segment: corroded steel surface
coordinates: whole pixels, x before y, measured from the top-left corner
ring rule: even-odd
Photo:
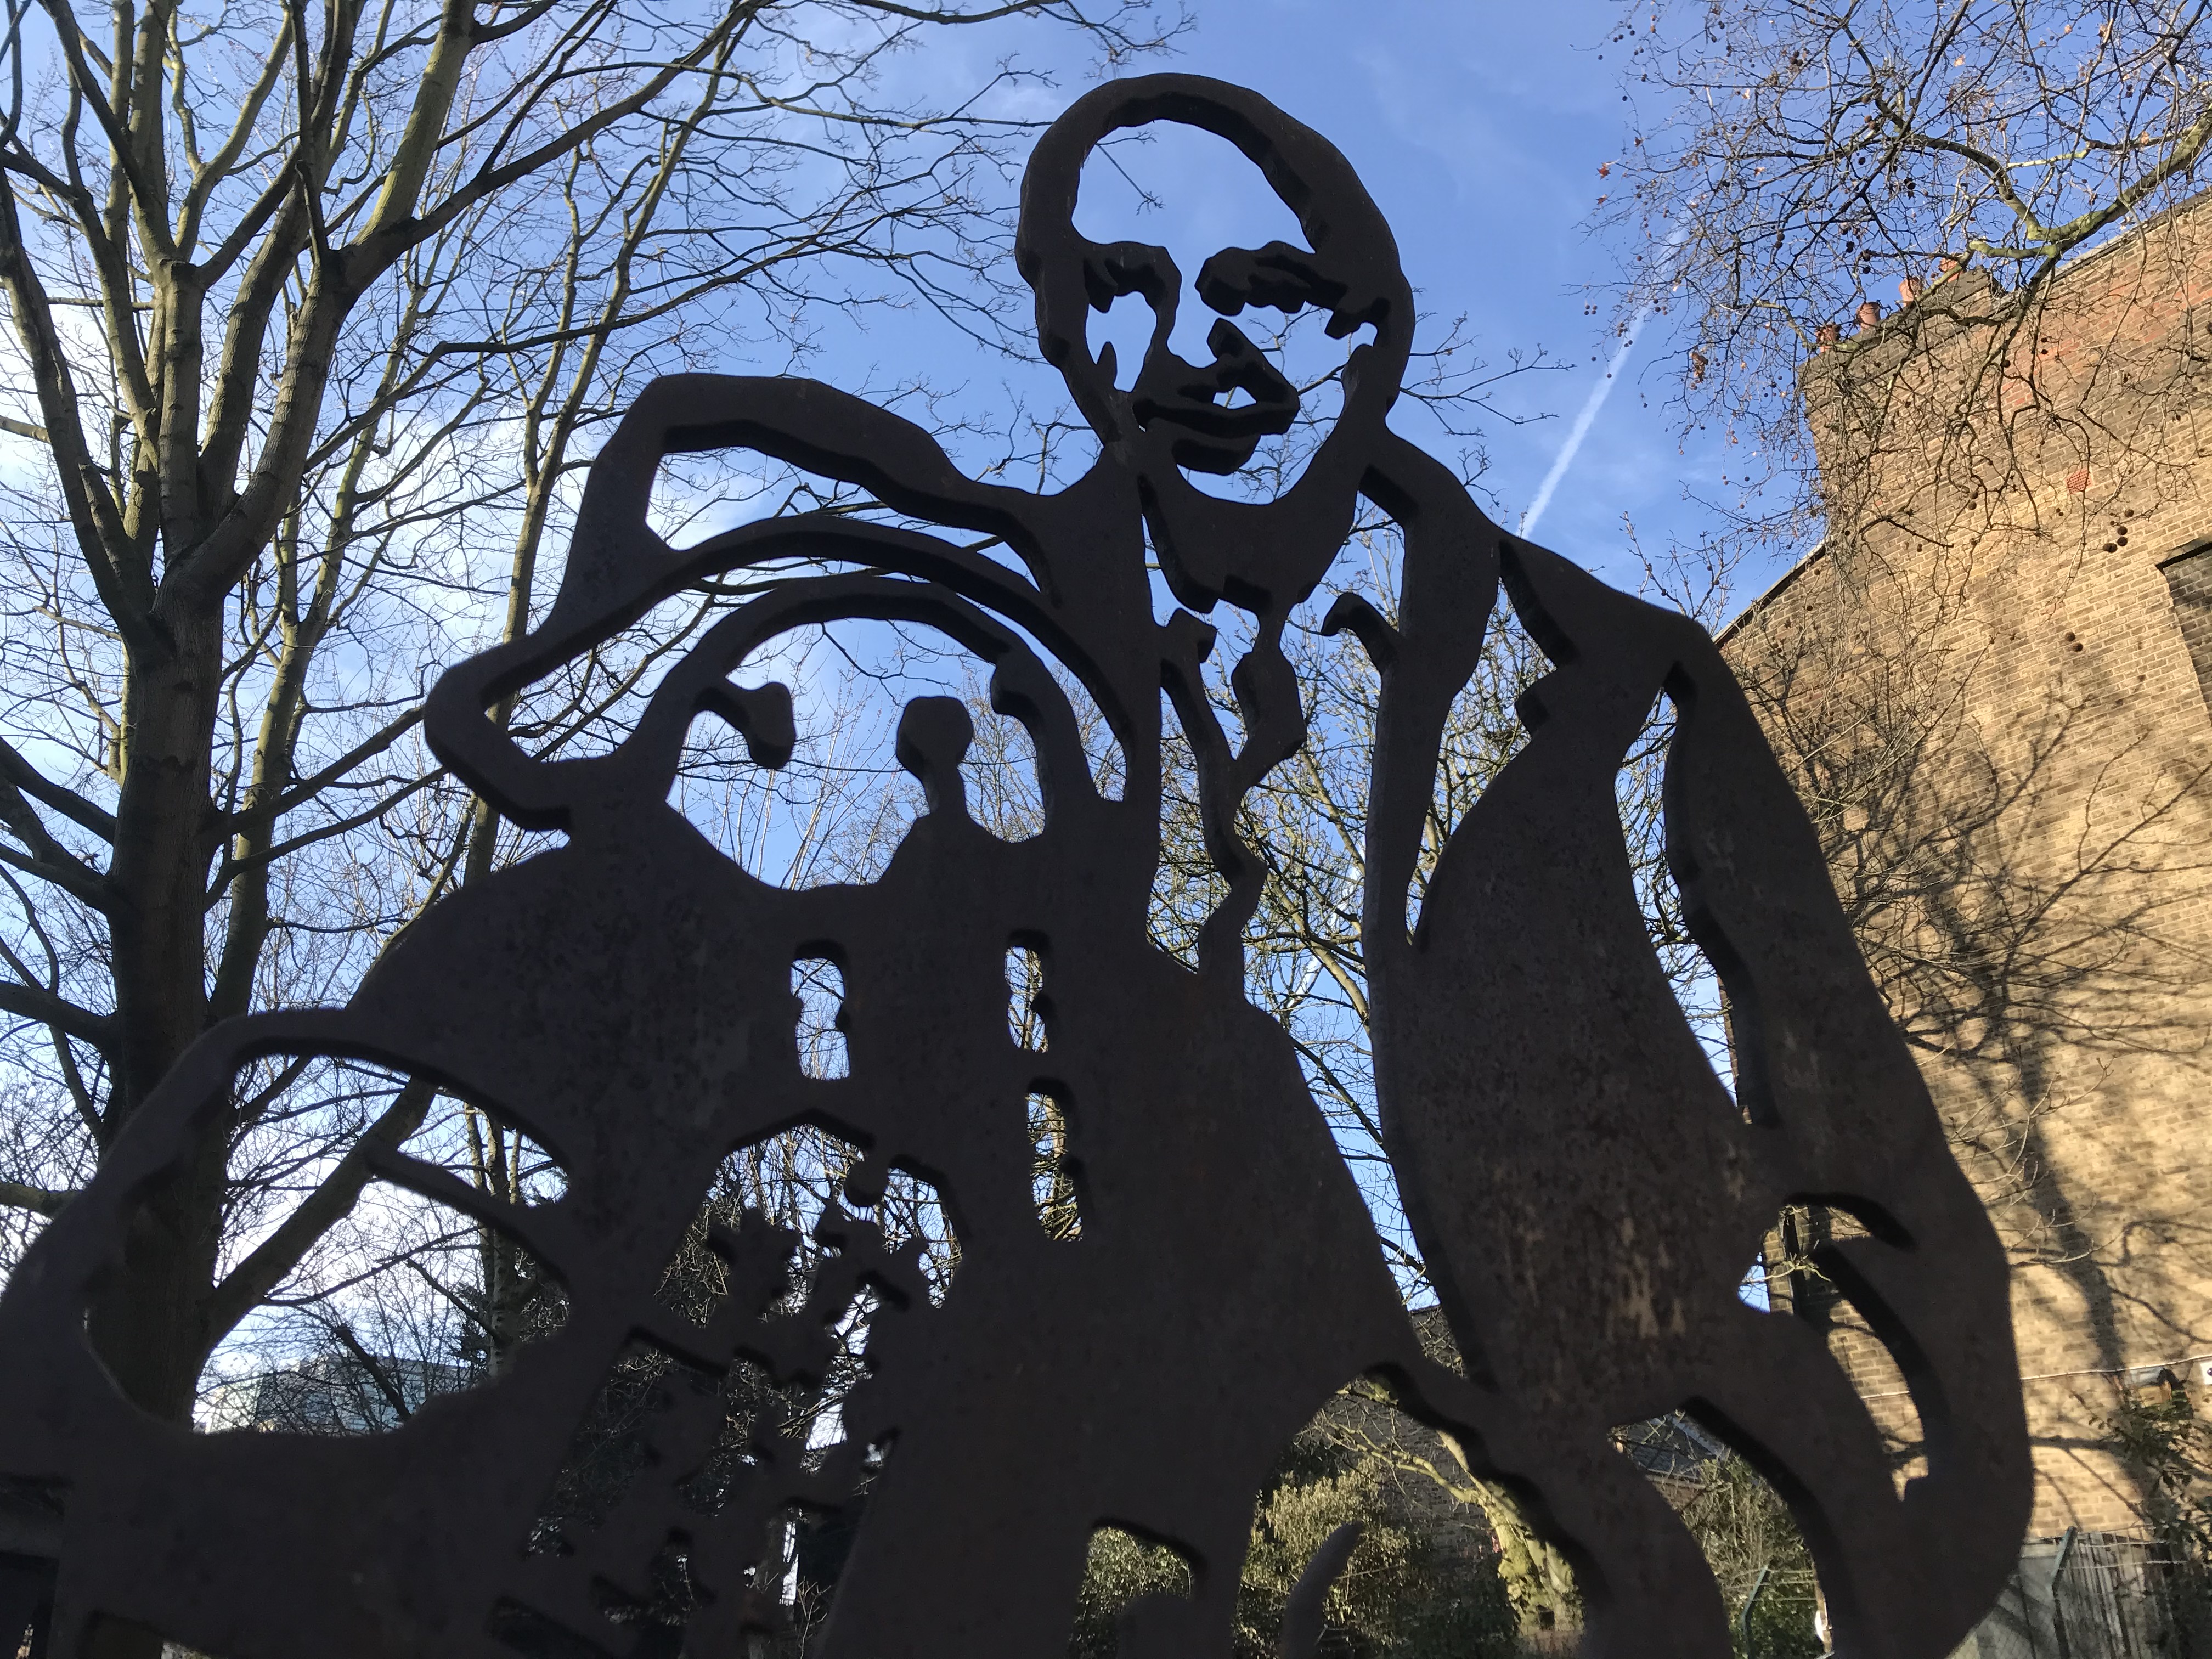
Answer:
[[[1226,1655],[1255,1493],[1291,1438],[1344,1383],[1370,1375],[1512,1491],[1577,1567],[1594,1654],[1717,1657],[1729,1651],[1723,1602],[1689,1536],[1608,1431],[1681,1408],[1752,1460],[1793,1504],[1816,1556],[1839,1651],[1869,1659],[1947,1655],[2002,1583],[2024,1523],[2029,1479],[2000,1251],[1845,929],[1808,823],[1708,635],[1490,523],[1448,470],[1387,428],[1414,319],[1390,231],[1340,153],[1251,92],[1190,76],[1116,82],[1081,98],[1039,142],[1025,178],[1018,253],[1044,348],[1103,443],[1091,471],[1050,496],[969,479],[918,426],[822,384],[690,374],[650,386],[592,465],[558,601],[536,632],[447,672],[426,715],[439,757],[511,820],[567,839],[433,906],[341,1008],[226,1022],[193,1048],[14,1276],[0,1322],[0,1629],[19,1631],[51,1595],[50,1650],[74,1656],[100,1619],[136,1620],[220,1659],[671,1651],[672,1635],[607,1613],[673,1547],[696,1595],[683,1651],[734,1655],[775,1619],[782,1517],[838,1511],[867,1486],[817,1651],[830,1659],[1061,1654],[1092,1529],[1109,1522],[1172,1546],[1195,1567],[1191,1596],[1146,1601],[1121,1626],[1124,1655]],[[283,1054],[347,1055],[429,1079],[524,1127],[568,1172],[559,1201],[514,1209],[395,1149],[369,1152],[380,1177],[516,1234],[565,1287],[566,1321],[498,1378],[377,1434],[190,1433],[121,1399],[86,1335],[85,1302],[146,1183],[184,1158],[245,1063]],[[1363,496],[1404,530],[1403,604],[1395,623],[1348,598],[1333,611],[1381,670],[1363,924],[1385,1143],[1464,1368],[1427,1358],[1286,1034],[1244,998],[1241,940],[1263,872],[1236,829],[1239,801],[1307,736],[1282,628],[1324,578]],[[791,756],[789,694],[731,684],[746,654],[799,625],[850,617],[926,623],[989,665],[993,706],[1028,728],[1048,806],[1041,834],[1008,843],[970,819],[958,769],[973,731],[957,702],[915,699],[897,746],[930,803],[872,884],[769,886],[722,857],[666,800],[694,720],[726,719],[769,769]],[[713,1393],[665,1411],[622,1501],[548,1548],[529,1547],[565,1449],[619,1353],[642,1341],[710,1379],[744,1362],[801,1390],[821,1376],[824,1328],[866,1286],[881,1309],[838,1443],[811,1450],[771,1424],[708,1505],[688,1483],[720,1425]],[[1190,285],[1221,316],[1201,366],[1167,347],[1185,279],[1159,247],[1091,244],[1073,226],[1083,160],[1111,132],[1165,120],[1230,141],[1297,215],[1310,245],[1217,252]],[[550,763],[526,756],[485,712],[703,578],[800,556],[854,570],[775,583],[699,640],[611,753]],[[827,1263],[801,1301],[781,1289],[792,1237],[753,1220],[714,1237],[732,1289],[706,1323],[674,1317],[653,1294],[721,1159],[798,1123],[826,1127],[866,1153],[821,1228]],[[1744,1304],[1737,1289],[1782,1205],[1814,1200],[1864,1224],[1821,1264],[1891,1348],[1926,1429],[1926,1472],[1899,1494],[1871,1420],[1810,1327]],[[1662,692],[1680,712],[1666,785],[1673,874],[1730,1000],[1741,1086],[1731,1101],[1676,1006],[1645,936],[1616,812],[1617,770]],[[1531,739],[1449,836],[1417,918],[1408,909],[1449,705],[1475,666],[1499,586],[1554,667],[1523,700]],[[742,447],[856,485],[943,536],[824,515],[775,519],[677,549],[647,527],[652,477],[670,453]],[[1182,471],[1235,471],[1297,415],[1297,395],[1228,318],[1313,305],[1351,349],[1342,414],[1293,487],[1269,502],[1217,500]],[[1197,763],[1206,850],[1227,887],[1187,969],[1146,935],[1159,837],[1164,686]],[[867,1215],[894,1170],[933,1182],[958,1235],[959,1268],[939,1306]],[[794,1041],[791,964],[826,957],[842,972],[848,1076],[806,1076]],[[1068,1124],[1081,1236],[1048,1238],[1032,1200],[1024,1101],[1042,1093]],[[1089,313],[1135,294],[1158,320],[1130,391],[1085,343]],[[1218,604],[1253,619],[1233,679],[1242,734],[1225,732],[1200,678]],[[1036,1051],[1009,1037],[1004,959],[1015,945],[1043,961],[1047,1042]],[[1118,799],[1100,792],[1054,666],[1088,690],[1126,761]],[[1284,1628],[1285,1651],[1310,1649],[1345,1539],[1317,1556]],[[1179,610],[1155,621],[1146,532]]]

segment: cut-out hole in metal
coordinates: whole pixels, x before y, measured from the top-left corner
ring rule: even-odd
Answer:
[[[1048,1238],[1066,1241],[1081,1237],[1083,1226],[1078,1175],[1079,1165],[1073,1151],[1069,1115],[1052,1094],[1034,1091],[1027,1097],[1025,1109],[1031,1149],[1031,1195],[1038,1223]]]
[[[1047,1051],[1048,1039],[1043,956],[1033,945],[1018,944],[1009,948],[1004,959],[1008,999],[1007,1016],[1009,1037],[1017,1048],[1035,1054]]]
[[[801,1070],[808,1077],[822,1079],[845,1079],[850,1073],[844,1024],[845,993],[842,971],[835,961],[824,956],[795,957],[791,969],[791,992],[798,1005],[796,1037]]]

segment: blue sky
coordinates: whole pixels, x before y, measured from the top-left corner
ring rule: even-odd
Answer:
[[[1197,23],[1172,57],[1138,65],[1207,74],[1251,86],[1329,137],[1350,157],[1394,226],[1431,344],[1462,315],[1478,354],[1494,367],[1542,351],[1567,369],[1526,375],[1499,392],[1500,404],[1527,423],[1484,421],[1492,510],[1514,525],[1534,501],[1615,355],[1608,296],[1594,288],[1613,271],[1617,250],[1582,228],[1607,183],[1597,169],[1620,152],[1628,110],[1601,42],[1617,9],[1595,0],[1528,7],[1383,0],[1192,0]],[[1682,447],[1665,405],[1667,343],[1656,319],[1636,341],[1549,501],[1537,538],[1625,586],[1641,576],[1622,529],[1625,515],[1652,552],[1674,536],[1692,542],[1713,520],[1690,496],[1719,490],[1723,462],[1711,447]],[[930,317],[911,313],[871,320],[865,333],[830,331],[811,373],[849,386],[921,372],[974,410],[1019,396],[1042,405],[1058,398],[1056,377],[988,357]],[[1195,135],[1153,161],[1147,184],[1167,180],[1145,239],[1200,250],[1293,234],[1252,210],[1256,177],[1219,141]],[[905,69],[940,88],[980,80],[1012,46],[1025,67],[1053,69],[1057,85],[1024,88],[994,100],[1005,113],[1048,119],[1091,83],[1060,31],[1031,25],[1015,33],[981,32],[908,58]],[[1456,447],[1401,404],[1400,428],[1445,451]],[[1745,602],[1778,573],[1770,567],[1741,573],[1735,603]]]

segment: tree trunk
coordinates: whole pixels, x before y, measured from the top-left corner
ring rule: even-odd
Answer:
[[[222,658],[220,618],[171,619],[160,654],[133,651],[126,674],[112,883],[117,896],[112,930],[118,1022],[113,1090],[100,1127],[109,1146],[206,1023],[205,921],[212,812],[209,792]],[[143,1408],[169,1421],[189,1420],[204,1348],[203,1305],[218,1257],[228,1136],[220,1127],[207,1133],[189,1164],[148,1193],[129,1237],[120,1267],[94,1299],[88,1328],[120,1387]]]

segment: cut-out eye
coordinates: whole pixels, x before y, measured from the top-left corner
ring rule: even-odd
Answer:
[[[1032,1195],[1039,1223],[1049,1238],[1071,1241],[1082,1236],[1082,1218],[1067,1117],[1060,1103],[1048,1094],[1033,1091],[1026,1099],[1027,1121],[1032,1151]]]
[[[1005,973],[1008,995],[1007,1013],[1009,1037],[1018,1048],[1039,1053],[1046,1051],[1048,1037],[1043,960],[1040,952],[1031,945],[1018,944],[1009,948],[1005,957]]]
[[[791,982],[793,994],[799,1005],[796,1035],[801,1071],[807,1077],[820,1079],[843,1079],[849,1074],[849,1064],[843,1019],[845,991],[841,969],[828,957],[801,957],[793,960]]]

